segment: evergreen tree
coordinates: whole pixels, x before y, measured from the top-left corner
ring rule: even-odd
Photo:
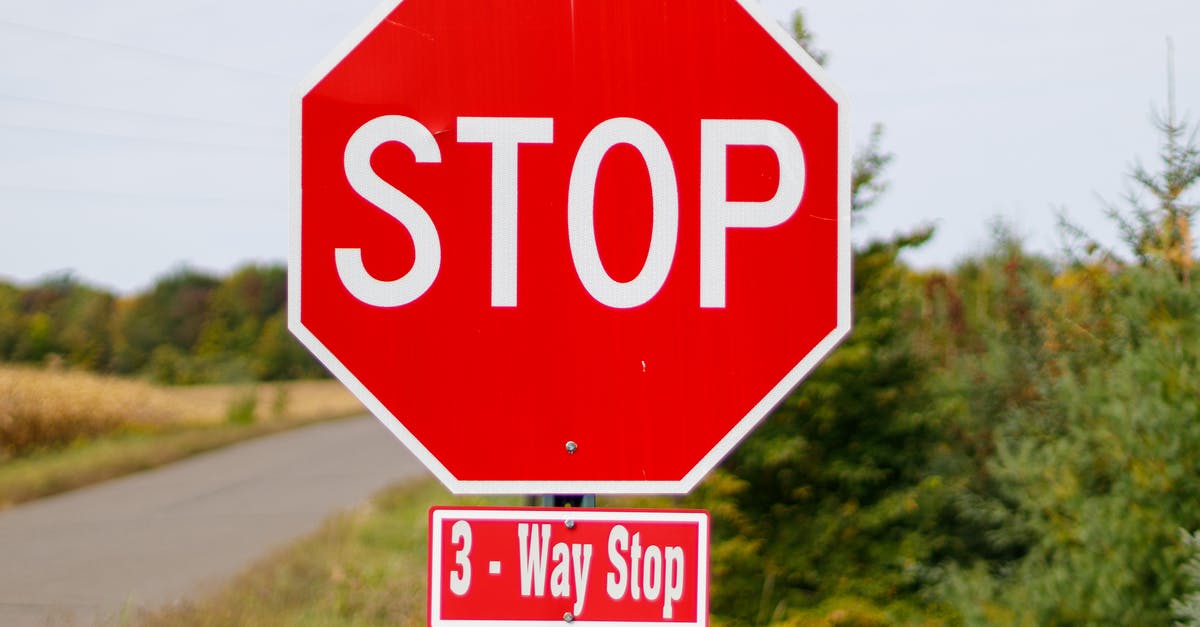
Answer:
[[[1191,282],[1195,250],[1193,223],[1200,205],[1190,201],[1189,192],[1200,180],[1200,146],[1189,124],[1177,116],[1174,98],[1173,52],[1169,52],[1169,76],[1168,103],[1166,113],[1156,117],[1155,124],[1164,139],[1160,152],[1161,168],[1154,173],[1140,163],[1136,164],[1131,175],[1136,190],[1127,195],[1131,211],[1123,212],[1111,207],[1109,213],[1117,222],[1128,246],[1142,265],[1160,265],[1170,270],[1186,285]],[[1152,205],[1146,206],[1141,198],[1147,194],[1152,198]]]
[[[1177,529],[1200,527],[1200,478],[1194,475],[1200,461],[1200,379],[1193,375],[1200,366],[1200,320],[1193,314],[1200,305],[1200,293],[1182,287],[1174,275],[1136,267],[1121,276],[1111,296],[1121,321],[1113,337],[1101,340],[1120,344],[1112,359],[1075,369],[1063,368],[1043,386],[1041,403],[1011,408],[996,437],[996,454],[988,465],[999,496],[1010,505],[1016,523],[1033,534],[1028,553],[999,571],[975,571],[957,591],[965,613],[977,624],[995,623],[997,614],[1014,624],[1059,625],[1161,625],[1170,621],[1170,601],[1187,591],[1179,570],[1184,558]],[[991,617],[975,612],[990,607]]]
[[[1188,553],[1187,560],[1182,570],[1190,585],[1187,594],[1181,598],[1172,601],[1172,611],[1178,620],[1175,624],[1179,627],[1200,627],[1200,533],[1192,533],[1182,532],[1181,539]]]
[[[691,497],[691,503],[710,509],[714,521],[712,606],[715,613],[735,625],[802,619],[811,611],[851,612],[855,620],[893,621],[922,614],[924,602],[916,595],[928,581],[926,565],[945,549],[934,539],[950,494],[941,478],[928,473],[940,430],[927,384],[929,366],[915,346],[914,321],[919,311],[919,297],[911,272],[898,260],[902,250],[925,242],[933,233],[928,229],[868,246],[855,252],[854,274],[855,325],[849,338],[769,417]],[[854,161],[852,204],[855,215],[873,205],[886,187],[882,172],[892,157],[880,149],[881,131],[878,127]]]
[[[1180,143],[1182,125],[1170,113],[1161,128],[1165,139],[1163,170],[1152,175],[1138,165],[1131,177],[1158,200],[1152,210],[1134,200],[1121,223],[1137,265],[1123,266],[1112,252],[1077,264],[1051,279],[1028,282],[1042,287],[1031,302],[1026,334],[1013,334],[1013,345],[1024,345],[1030,378],[1012,361],[983,383],[984,389],[1003,390],[996,382],[1028,380],[1028,396],[1001,395],[1018,401],[1000,405],[985,415],[996,424],[991,440],[994,451],[981,465],[990,481],[977,487],[974,506],[995,524],[987,538],[993,543],[1018,536],[1024,552],[979,564],[951,578],[947,588],[969,624],[1088,625],[1167,625],[1173,614],[1172,599],[1184,598],[1191,587],[1183,567],[1188,555],[1177,530],[1200,527],[1200,406],[1200,293],[1191,284],[1193,208],[1183,198],[1200,177],[1194,141]]]

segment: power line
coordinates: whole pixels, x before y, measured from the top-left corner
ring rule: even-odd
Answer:
[[[60,128],[47,126],[27,125],[0,122],[0,128],[62,134],[79,135],[138,141],[150,143],[160,143],[195,146],[220,149],[236,149],[251,152],[269,153],[277,150],[271,147],[242,144],[226,142],[222,143],[188,139],[156,137],[152,136],[79,129]]]
[[[232,127],[275,131],[286,130],[287,126],[283,124],[274,125],[245,122],[238,122],[193,116],[120,108],[102,105],[79,103],[0,92],[0,99],[19,101],[35,104],[59,106],[150,118],[172,121],[181,121]]]
[[[28,185],[15,185],[0,183],[0,190],[29,193],[55,195],[90,196],[107,197],[117,199],[129,199],[163,201],[183,201],[195,203],[228,203],[232,201],[245,203],[249,201],[261,205],[265,208],[269,208],[270,204],[266,195],[253,199],[244,194],[233,196],[218,196],[191,194],[146,193],[90,189],[60,188]]]
[[[0,26],[6,26],[55,37],[71,39],[109,48],[153,56],[174,61],[217,68],[225,71],[269,78],[275,80],[291,82],[296,81],[295,77],[288,76],[266,71],[230,65],[215,61],[191,57],[149,48],[145,48],[108,40],[16,22],[0,19]]]

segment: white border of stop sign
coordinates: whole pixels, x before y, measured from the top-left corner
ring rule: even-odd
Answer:
[[[851,203],[851,158],[848,98],[789,34],[755,0],[735,0],[764,30],[838,104],[837,325],[679,481],[463,481],[454,476],[352,372],[301,322],[301,144],[302,99],[404,0],[386,0],[302,82],[292,101],[291,225],[289,263],[289,329],[450,491],[460,494],[685,494],[692,489],[850,333],[852,284]],[[674,170],[659,158],[663,149],[654,129],[637,120],[618,118],[600,124],[593,142],[585,141],[578,151],[568,202],[572,257],[583,286],[601,304],[616,308],[636,307],[652,299],[662,285],[676,250],[672,224],[677,224],[678,200]],[[701,166],[721,170],[701,173],[701,180],[713,183],[702,191],[702,240],[699,308],[725,307],[725,232],[735,228],[771,228],[793,215],[782,208],[804,191],[805,156],[794,135],[783,126],[769,120],[706,120],[701,145],[710,149]],[[370,152],[387,140],[407,143],[419,160],[437,161],[437,145],[415,119],[388,116],[365,123],[345,150],[346,177],[360,195],[404,224],[413,236],[418,260],[406,276],[394,281],[378,281],[362,267],[361,248],[340,248],[333,252],[342,286],[359,300],[373,307],[395,307],[419,299],[435,278],[441,261],[438,234],[423,209],[400,191],[392,188],[370,169]],[[599,261],[591,219],[596,164],[616,141],[634,146],[645,159],[651,178],[655,223],[645,268],[634,280],[622,283],[610,279]],[[516,283],[516,179],[493,174],[491,301],[492,307],[518,307],[519,287]],[[741,216],[732,216],[724,192],[724,148],[733,144],[769,147],[781,163],[780,189],[771,201],[743,204]],[[552,118],[459,118],[458,142],[491,143],[494,163],[514,172],[520,144],[553,142]]]

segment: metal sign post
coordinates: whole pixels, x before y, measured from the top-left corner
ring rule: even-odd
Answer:
[[[592,494],[590,495],[542,495],[535,497],[538,503],[542,507],[559,508],[596,508],[596,495]]]

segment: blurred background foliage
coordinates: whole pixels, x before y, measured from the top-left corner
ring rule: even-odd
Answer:
[[[121,297],[83,283],[68,274],[54,276],[25,287],[0,282],[0,362],[57,365],[107,374],[145,376],[156,382],[170,384],[227,383],[325,377],[325,371],[286,330],[286,269],[281,265],[248,265],[222,278],[184,267],[159,278],[147,292]]]

